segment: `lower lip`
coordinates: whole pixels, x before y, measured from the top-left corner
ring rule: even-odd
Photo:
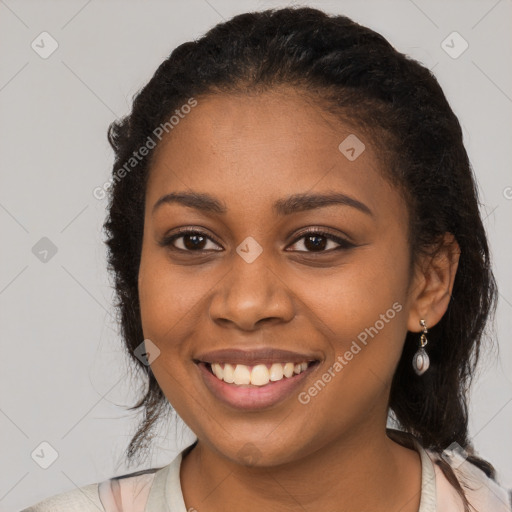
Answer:
[[[206,364],[201,362],[196,364],[199,370],[202,378],[206,386],[215,397],[226,404],[238,409],[249,410],[255,410],[270,407],[290,397],[300,387],[304,380],[319,364],[312,364],[304,371],[289,378],[285,377],[279,381],[271,382],[264,386],[258,386],[246,385],[240,386],[224,382],[211,373]]]

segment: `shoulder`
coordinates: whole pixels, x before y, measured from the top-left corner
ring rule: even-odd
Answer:
[[[462,457],[455,452],[445,451],[442,457],[449,465],[462,488],[472,509],[481,512],[512,512],[512,499],[511,490],[504,488],[496,481],[488,476],[478,467]],[[456,510],[453,504],[458,503],[460,508],[462,503],[455,489],[445,476],[438,463],[441,457],[439,454],[426,450],[434,463],[436,476],[436,491],[438,508],[439,512]]]
[[[160,468],[154,468],[111,478],[98,483],[91,484],[66,492],[49,497],[21,511],[24,512],[143,512],[145,508],[148,497],[155,474]]]
[[[104,512],[99,496],[98,489],[99,483],[87,485],[83,487],[49,497],[21,511],[22,512],[97,512],[99,510]]]

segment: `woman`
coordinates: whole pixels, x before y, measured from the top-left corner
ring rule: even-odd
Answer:
[[[148,374],[149,390],[135,408],[143,407],[146,415],[127,452],[131,460],[142,450],[158,417],[169,403],[198,437],[167,466],[118,477],[44,500],[26,511],[102,510],[107,511],[358,510],[416,512],[450,511],[511,512],[510,495],[496,483],[492,465],[478,457],[469,439],[466,391],[477,362],[484,325],[495,308],[496,291],[475,185],[458,122],[435,78],[425,67],[395,50],[381,35],[342,16],[330,16],[311,8],[289,8],[240,15],[211,29],[202,39],[179,45],[135,98],[130,116],[112,124],[108,137],[116,154],[106,227],[110,269],[114,272],[124,339],[132,358]],[[390,413],[397,429],[386,428]]]

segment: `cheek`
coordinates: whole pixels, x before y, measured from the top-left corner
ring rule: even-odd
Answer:
[[[196,269],[192,267],[178,267],[171,265],[164,251],[143,252],[139,272],[139,297],[141,312],[141,318],[144,335],[149,338],[153,337],[161,342],[168,348],[175,346],[170,340],[180,340],[179,333],[185,323],[190,325],[200,314],[208,284],[206,280],[198,278]]]
[[[329,353],[326,362],[317,374],[300,393],[299,400],[308,412],[308,417],[324,417],[326,411],[330,411],[331,425],[324,433],[336,436],[338,432],[367,420],[369,411],[374,411],[378,420],[385,416],[387,398],[396,366],[399,361],[406,332],[405,296],[397,282],[400,278],[393,269],[383,273],[381,266],[371,268],[367,265],[361,273],[354,268],[350,275],[339,275],[339,283],[330,280],[330,293],[318,294],[315,309],[322,321],[329,325],[329,336],[326,340],[329,346]]]
[[[202,298],[205,292],[201,287],[201,280],[181,275],[183,271],[171,266],[164,252],[143,250],[139,271],[138,284],[142,326],[145,339],[150,339],[161,351],[151,364],[152,372],[167,399],[187,423],[195,425],[194,415],[190,416],[189,412],[193,407],[194,402],[190,396],[189,386],[190,370],[189,365],[193,364],[186,355],[187,345],[182,341],[193,337],[192,326],[197,325],[196,317],[200,315]]]
[[[406,244],[390,239],[388,243],[366,247],[341,269],[313,288],[317,291],[312,293],[310,288],[308,303],[322,323],[327,326],[328,339],[331,351],[330,357],[333,363],[339,355],[343,358],[344,385],[358,390],[357,395],[363,390],[361,379],[365,379],[369,374],[385,383],[389,383],[399,360],[407,330],[407,317],[406,313],[408,274],[408,254]]]

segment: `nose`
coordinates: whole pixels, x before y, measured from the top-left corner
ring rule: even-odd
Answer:
[[[225,327],[231,327],[246,331],[252,331],[258,329],[264,323],[287,323],[294,317],[295,311],[293,297],[293,292],[287,284],[270,265],[270,258],[264,257],[265,251],[250,264],[237,254],[232,257],[234,261],[230,271],[214,289],[214,293],[209,304],[209,315],[213,321]]]

